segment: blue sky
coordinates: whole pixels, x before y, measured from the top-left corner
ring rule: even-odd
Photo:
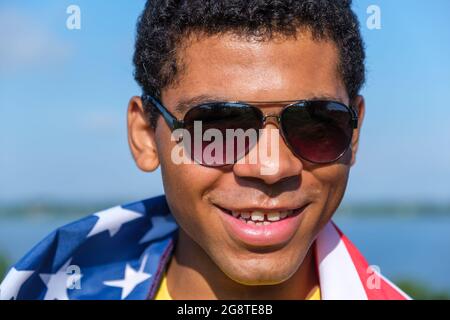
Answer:
[[[132,58],[136,19],[145,4],[143,0],[123,1],[89,0],[49,1],[0,1],[0,201],[18,201],[32,199],[53,199],[113,201],[134,200],[162,193],[160,173],[144,174],[135,167],[127,146],[125,119],[128,98],[141,92],[132,77]],[[345,201],[382,200],[421,200],[442,201],[450,199],[450,34],[450,2],[446,0],[421,1],[391,0],[354,0],[354,8],[360,19],[367,48],[368,82],[363,91],[367,101],[367,112],[362,134],[358,162],[352,170]],[[81,30],[67,30],[66,25],[66,7],[76,3],[81,9]],[[381,30],[370,30],[366,27],[367,7],[374,4],[381,8]]]

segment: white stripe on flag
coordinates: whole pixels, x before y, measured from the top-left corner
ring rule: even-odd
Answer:
[[[320,282],[321,294],[323,300],[367,300],[368,298],[355,266],[349,253],[338,232],[331,221],[329,222],[319,234],[316,241],[316,250]]]

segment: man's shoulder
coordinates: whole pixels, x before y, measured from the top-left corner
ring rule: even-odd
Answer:
[[[154,272],[162,255],[174,236],[177,225],[171,214],[164,196],[156,197],[116,206],[100,211],[56,229],[34,247],[17,263],[10,270],[1,285],[0,299],[29,299],[110,298],[123,298],[123,293],[112,285],[108,286],[108,281],[124,273],[126,268],[132,268],[135,264],[141,272],[150,271]],[[65,288],[66,282],[73,280],[75,284],[80,283],[85,285],[79,290],[72,290]],[[133,292],[127,292],[129,296]]]

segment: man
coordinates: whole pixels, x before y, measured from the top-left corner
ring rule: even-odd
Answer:
[[[153,0],[148,2],[139,21],[134,60],[136,79],[143,91],[142,97],[132,97],[128,110],[128,140],[136,164],[142,171],[151,172],[161,166],[165,196],[109,209],[57,230],[37,246],[10,271],[2,285],[2,299],[40,299],[404,299],[408,297],[369,266],[357,250],[330,220],[344,196],[351,166],[355,163],[365,111],[364,98],[358,94],[364,82],[364,51],[358,23],[349,0],[247,1],[222,0],[206,1]],[[245,136],[240,149],[233,145],[228,150],[226,144],[237,140],[253,129],[257,140]],[[239,133],[231,139],[225,134],[228,129]],[[182,129],[182,136],[174,137],[177,129]],[[202,140],[195,144],[199,132]]]

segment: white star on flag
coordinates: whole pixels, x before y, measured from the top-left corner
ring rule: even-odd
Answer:
[[[138,271],[134,269],[127,263],[125,271],[124,279],[113,280],[109,281],[104,281],[104,285],[122,288],[121,297],[122,300],[128,297],[128,296],[138,285],[151,277],[151,274],[145,273],[144,270],[148,256],[145,256],[142,261]]]
[[[16,268],[12,268],[8,273],[0,285],[0,300],[6,300],[17,299],[18,292],[27,279],[34,273],[34,271],[22,270],[17,270]]]
[[[143,215],[134,211],[128,210],[123,208],[117,205],[116,207],[103,211],[94,214],[99,218],[94,226],[87,236],[88,238],[92,236],[102,232],[108,230],[111,237],[112,237],[118,232],[122,225],[133,220],[143,217]]]
[[[67,290],[72,283],[81,280],[82,274],[72,274],[68,273],[68,268],[72,259],[70,259],[54,274],[38,274],[47,286],[47,291],[44,300],[69,300]]]

